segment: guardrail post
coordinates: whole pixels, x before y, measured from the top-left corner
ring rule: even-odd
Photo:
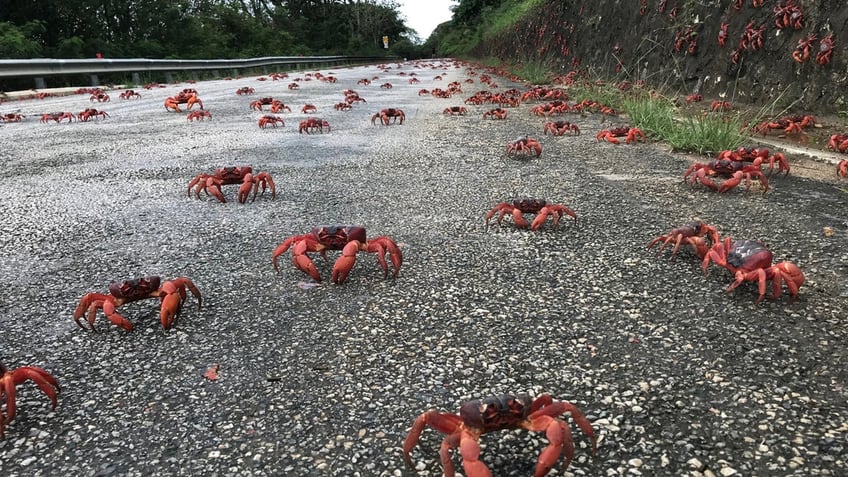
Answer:
[[[173,83],[173,74],[170,72],[165,72],[165,79],[167,84],[169,84]]]
[[[133,72],[131,81],[132,79],[133,84],[138,85],[136,86],[141,85],[141,81],[140,74],[137,72]]]
[[[91,86],[96,87],[100,86],[98,75],[94,74],[91,74],[90,77]]]
[[[212,70],[211,73],[214,78],[217,79],[220,77],[218,70]]]
[[[35,83],[35,89],[45,89],[46,87],[46,83],[43,77],[37,77],[34,79]]]

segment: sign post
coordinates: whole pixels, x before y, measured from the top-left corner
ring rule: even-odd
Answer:
[[[383,35],[382,40],[384,47],[384,49],[388,49],[389,45],[389,38],[388,36],[384,36]]]

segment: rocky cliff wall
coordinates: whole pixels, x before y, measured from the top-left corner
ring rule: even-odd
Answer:
[[[497,57],[512,62],[542,62],[564,72],[577,69],[599,77],[630,81],[645,80],[651,85],[682,94],[698,93],[709,97],[797,111],[811,110],[829,112],[848,110],[848,28],[848,3],[834,0],[626,0],[604,1],[550,0],[531,12],[506,32],[482,43],[474,54]],[[798,43],[809,38],[809,57],[802,63],[793,59],[793,52],[802,60],[807,56]],[[832,38],[829,62],[825,62],[827,39]],[[723,30],[726,34],[723,46],[719,40]]]

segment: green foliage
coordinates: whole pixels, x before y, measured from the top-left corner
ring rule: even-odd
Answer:
[[[541,63],[534,61],[529,61],[520,64],[510,70],[521,78],[533,84],[546,84],[550,82],[552,75],[549,67]]]
[[[40,57],[42,52],[41,47],[37,42],[32,40],[27,37],[26,32],[30,32],[43,30],[43,27],[38,29],[39,23],[35,22],[29,22],[20,28],[8,22],[0,22],[0,58],[22,58],[20,59]]]
[[[709,115],[701,118],[687,117],[680,121],[667,137],[662,138],[675,150],[693,152],[712,155],[727,149],[736,149],[744,143],[747,138],[743,133],[743,124],[739,117]]]
[[[676,128],[676,124],[674,120],[674,107],[672,103],[664,99],[657,99],[649,98],[647,99],[628,99],[624,100],[623,107],[630,119],[631,125],[637,127],[649,136],[663,138],[673,135]]]
[[[689,116],[678,118],[676,109],[672,102],[663,98],[649,98],[629,99],[624,102],[624,108],[633,126],[637,127],[651,137],[669,144],[674,150],[706,154],[714,154],[727,149],[736,149],[745,142],[746,137],[743,133],[743,122],[740,117],[731,115],[711,114],[700,117]]]
[[[40,0],[36,2],[0,2],[0,57],[13,58],[40,57],[89,58],[99,51],[106,57],[133,57],[193,59],[307,55],[313,54],[386,55],[380,40],[384,34],[410,57],[416,50],[403,40],[409,31],[400,18],[397,3],[391,0],[328,1],[308,0],[290,1],[258,0],[238,2],[230,0],[111,0],[107,2],[96,0]]]
[[[86,56],[84,52],[85,44],[81,38],[77,36],[71,36],[73,37],[62,39],[54,50],[54,58],[60,58],[67,59],[80,58]]]
[[[487,39],[500,35],[504,31],[523,18],[529,12],[536,7],[544,3],[545,0],[513,0],[502,3],[500,7],[488,17],[484,19],[484,27],[482,33],[482,38]]]

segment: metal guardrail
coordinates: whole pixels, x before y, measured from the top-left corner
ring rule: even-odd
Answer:
[[[55,59],[0,60],[0,79],[7,78],[42,77],[57,75],[119,73],[162,71],[235,70],[267,66],[292,65],[303,67],[310,67],[314,65],[333,65],[374,62],[388,62],[397,61],[398,57],[348,56],[299,56],[297,57],[268,57],[244,59],[192,60],[138,59]]]

